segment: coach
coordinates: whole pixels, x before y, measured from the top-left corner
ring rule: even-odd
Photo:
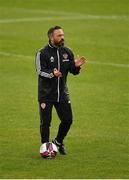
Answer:
[[[59,118],[61,122],[59,126],[58,132],[56,137],[53,141],[57,146],[60,153],[62,154],[66,154],[66,151],[64,147],[63,141],[69,130],[72,123],[72,112],[67,85],[67,78],[68,72],[69,72],[75,75],[79,74],[80,70],[80,66],[84,64],[85,62],[85,58],[83,57],[79,58],[75,60],[72,51],[68,48],[64,46],[64,33],[62,28],[58,26],[56,26],[49,29],[48,32],[49,43],[43,48],[38,51],[36,55],[36,68],[38,75],[38,96],[40,115],[40,124],[41,142],[42,144],[48,142],[49,142],[50,129],[50,125],[52,117],[52,110],[53,106],[54,106],[57,112]],[[42,146],[41,144],[40,151],[42,150]]]

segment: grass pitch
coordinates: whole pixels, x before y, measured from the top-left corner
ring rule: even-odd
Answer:
[[[0,0],[0,178],[31,178],[35,179],[40,178],[97,178],[129,178],[129,76],[129,1],[127,0],[66,0],[9,0],[10,1]],[[75,77],[69,74],[68,82],[70,94],[74,115],[74,123],[65,141],[68,152],[68,156],[62,156],[58,155],[55,160],[45,160],[40,157],[39,152],[40,143],[39,128],[39,121],[37,97],[37,75],[35,71],[35,64],[34,59],[36,51],[47,43],[47,38],[46,33],[49,27],[55,25],[59,25],[64,28],[66,45],[72,48],[75,54],[83,55],[87,57],[88,63],[82,67],[81,74]],[[59,121],[54,110],[51,128],[51,138],[55,137]]]

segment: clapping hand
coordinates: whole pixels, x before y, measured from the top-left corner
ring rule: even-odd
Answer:
[[[80,57],[78,56],[76,60],[75,58],[75,65],[76,67],[80,67],[82,65],[86,62],[86,58],[84,56]]]

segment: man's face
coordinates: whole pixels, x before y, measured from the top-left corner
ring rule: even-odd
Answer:
[[[53,34],[51,41],[52,41],[53,45],[58,46],[64,46],[64,33],[62,29],[58,29],[54,31]]]

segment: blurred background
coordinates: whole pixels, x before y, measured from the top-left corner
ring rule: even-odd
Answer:
[[[60,0],[0,0],[0,178],[7,178],[20,179],[31,178],[37,179],[65,178],[69,179],[74,178],[84,179],[89,178],[101,179],[112,178],[129,178],[129,114],[128,116],[129,108],[129,0]],[[65,45],[69,47],[73,50],[75,56],[80,55],[87,57],[87,63],[82,67],[80,75],[75,77],[69,74],[68,83],[73,110],[74,118],[74,122],[68,136],[64,142],[68,150],[68,155],[64,157],[58,155],[54,161],[42,159],[39,154],[40,141],[39,126],[39,117],[37,97],[37,75],[35,69],[35,55],[38,50],[48,43],[47,32],[49,28],[56,25],[60,25],[64,30],[65,36]],[[54,109],[51,127],[51,139],[56,136],[59,120]]]

